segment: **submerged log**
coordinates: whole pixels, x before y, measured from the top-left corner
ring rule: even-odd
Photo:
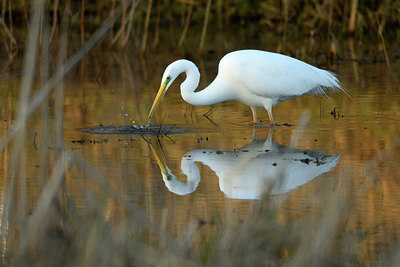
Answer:
[[[124,125],[120,126],[110,125],[107,126],[101,125],[97,126],[92,127],[79,129],[82,133],[97,134],[110,134],[133,135],[149,135],[153,136],[164,135],[181,134],[186,133],[193,132],[193,130],[187,129],[173,125]]]

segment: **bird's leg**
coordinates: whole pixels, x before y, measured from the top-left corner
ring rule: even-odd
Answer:
[[[254,127],[253,127],[252,131],[253,129],[252,134],[252,140],[256,140],[257,138],[256,133],[257,135],[257,129],[258,128]]]
[[[266,99],[266,101],[264,103],[264,107],[267,111],[270,122],[270,126],[272,127],[276,124],[274,124],[274,120],[272,114],[272,100],[270,99]]]
[[[253,120],[254,124],[257,124],[258,123],[257,118],[256,108],[252,107],[250,107],[252,111],[253,116]]]
[[[272,112],[268,110],[267,111],[270,122],[270,126],[272,126],[272,128],[275,124],[274,125],[274,120],[272,114]]]
[[[269,147],[273,146],[272,145],[272,139],[273,131],[274,127],[272,127],[272,129],[271,127],[268,135],[267,140]]]

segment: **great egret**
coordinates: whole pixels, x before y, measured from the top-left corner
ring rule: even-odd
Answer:
[[[179,180],[168,167],[160,146],[157,147],[156,142],[149,144],[160,168],[162,177],[168,190],[179,195],[186,195],[195,191],[199,184],[201,179],[201,174],[198,167],[194,162],[199,162],[213,170],[218,177],[220,190],[229,198],[240,199],[256,199],[261,197],[266,189],[272,195],[284,193],[292,190],[310,181],[314,178],[333,169],[340,160],[340,155],[327,155],[321,151],[311,150],[305,151],[284,146],[274,142],[270,138],[266,139],[257,139],[239,149],[232,151],[223,151],[213,148],[197,148],[186,153],[182,158],[180,167],[183,174],[186,175],[186,181]]]
[[[267,110],[271,125],[275,125],[272,114],[272,107],[277,104],[288,99],[308,93],[326,95],[327,90],[336,91],[341,90],[345,92],[341,87],[335,75],[328,71],[323,70],[291,57],[275,53],[257,50],[239,50],[227,54],[220,60],[217,77],[209,86],[199,92],[195,92],[200,80],[200,74],[197,67],[193,62],[183,59],[171,63],[164,72],[161,84],[148,116],[148,124],[154,112],[170,86],[181,73],[186,73],[186,79],[181,85],[181,94],[183,99],[190,104],[198,106],[205,106],[228,100],[236,100],[249,106],[252,110],[254,123],[257,124],[256,108],[263,108]]]

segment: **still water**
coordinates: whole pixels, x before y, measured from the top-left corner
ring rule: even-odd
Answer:
[[[172,54],[150,55],[145,59],[134,53],[105,52],[99,49],[94,51],[65,79],[64,122],[64,146],[81,156],[116,189],[127,196],[133,204],[143,208],[152,223],[163,225],[172,236],[179,236],[190,222],[198,222],[201,227],[200,235],[204,238],[229,220],[246,221],[260,202],[283,198],[275,214],[282,224],[290,224],[296,218],[316,217],[324,210],[336,212],[337,208],[330,206],[330,194],[339,188],[344,199],[351,198],[351,212],[346,216],[345,234],[364,234],[368,236],[357,243],[355,250],[362,255],[362,262],[374,261],[387,249],[399,243],[400,223],[400,179],[399,148],[400,122],[399,60],[392,62],[392,74],[389,75],[385,62],[340,60],[327,68],[336,72],[344,88],[352,97],[340,93],[330,96],[331,100],[322,97],[304,96],[286,101],[273,108],[274,120],[280,125],[270,129],[266,111],[259,111],[259,119],[265,119],[265,125],[255,128],[251,125],[252,119],[251,110],[243,104],[230,101],[207,107],[194,107],[185,103],[180,96],[179,85],[184,78],[177,79],[154,116],[152,122],[187,129],[187,133],[162,135],[158,137],[127,135],[101,135],[82,133],[79,129],[101,125],[141,125],[146,123],[147,115],[159,86],[164,67],[177,58]],[[36,112],[27,132],[27,172],[29,177],[36,177],[41,171],[40,151],[56,149],[50,137],[49,147],[42,147],[39,141],[43,132],[40,112]],[[19,75],[2,78],[0,94],[0,134],[4,135],[14,120],[18,95]],[[76,203],[81,214],[88,212],[87,196],[72,167],[66,174],[63,195]],[[226,51],[214,51],[200,59],[193,56],[201,74],[200,89],[214,80],[219,60]],[[107,220],[113,225],[122,224],[127,211],[106,194],[94,187],[92,193],[107,203]],[[0,175],[1,197],[5,194],[7,185],[9,153],[7,149],[1,154]],[[28,183],[29,208],[33,209],[38,198],[37,185]],[[49,101],[50,121],[54,117],[52,109],[55,99],[53,94]],[[87,188],[92,186],[89,181],[84,181]]]

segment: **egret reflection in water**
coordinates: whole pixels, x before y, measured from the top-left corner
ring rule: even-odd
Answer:
[[[261,197],[265,193],[272,195],[279,194],[287,192],[307,183],[314,178],[333,169],[340,160],[340,156],[334,155],[330,156],[319,150],[312,150],[306,151],[290,148],[271,141],[271,137],[264,139],[255,139],[243,147],[232,151],[223,151],[212,148],[199,148],[189,151],[182,157],[181,164],[182,173],[186,175],[186,181],[180,181],[167,166],[164,158],[160,152],[161,148],[157,146],[157,142],[152,142],[151,147],[157,162],[160,168],[164,182],[169,191],[179,195],[186,195],[195,191],[201,179],[200,172],[195,162],[199,162],[207,166],[215,172],[219,179],[219,187],[226,197],[236,199],[256,199]]]

